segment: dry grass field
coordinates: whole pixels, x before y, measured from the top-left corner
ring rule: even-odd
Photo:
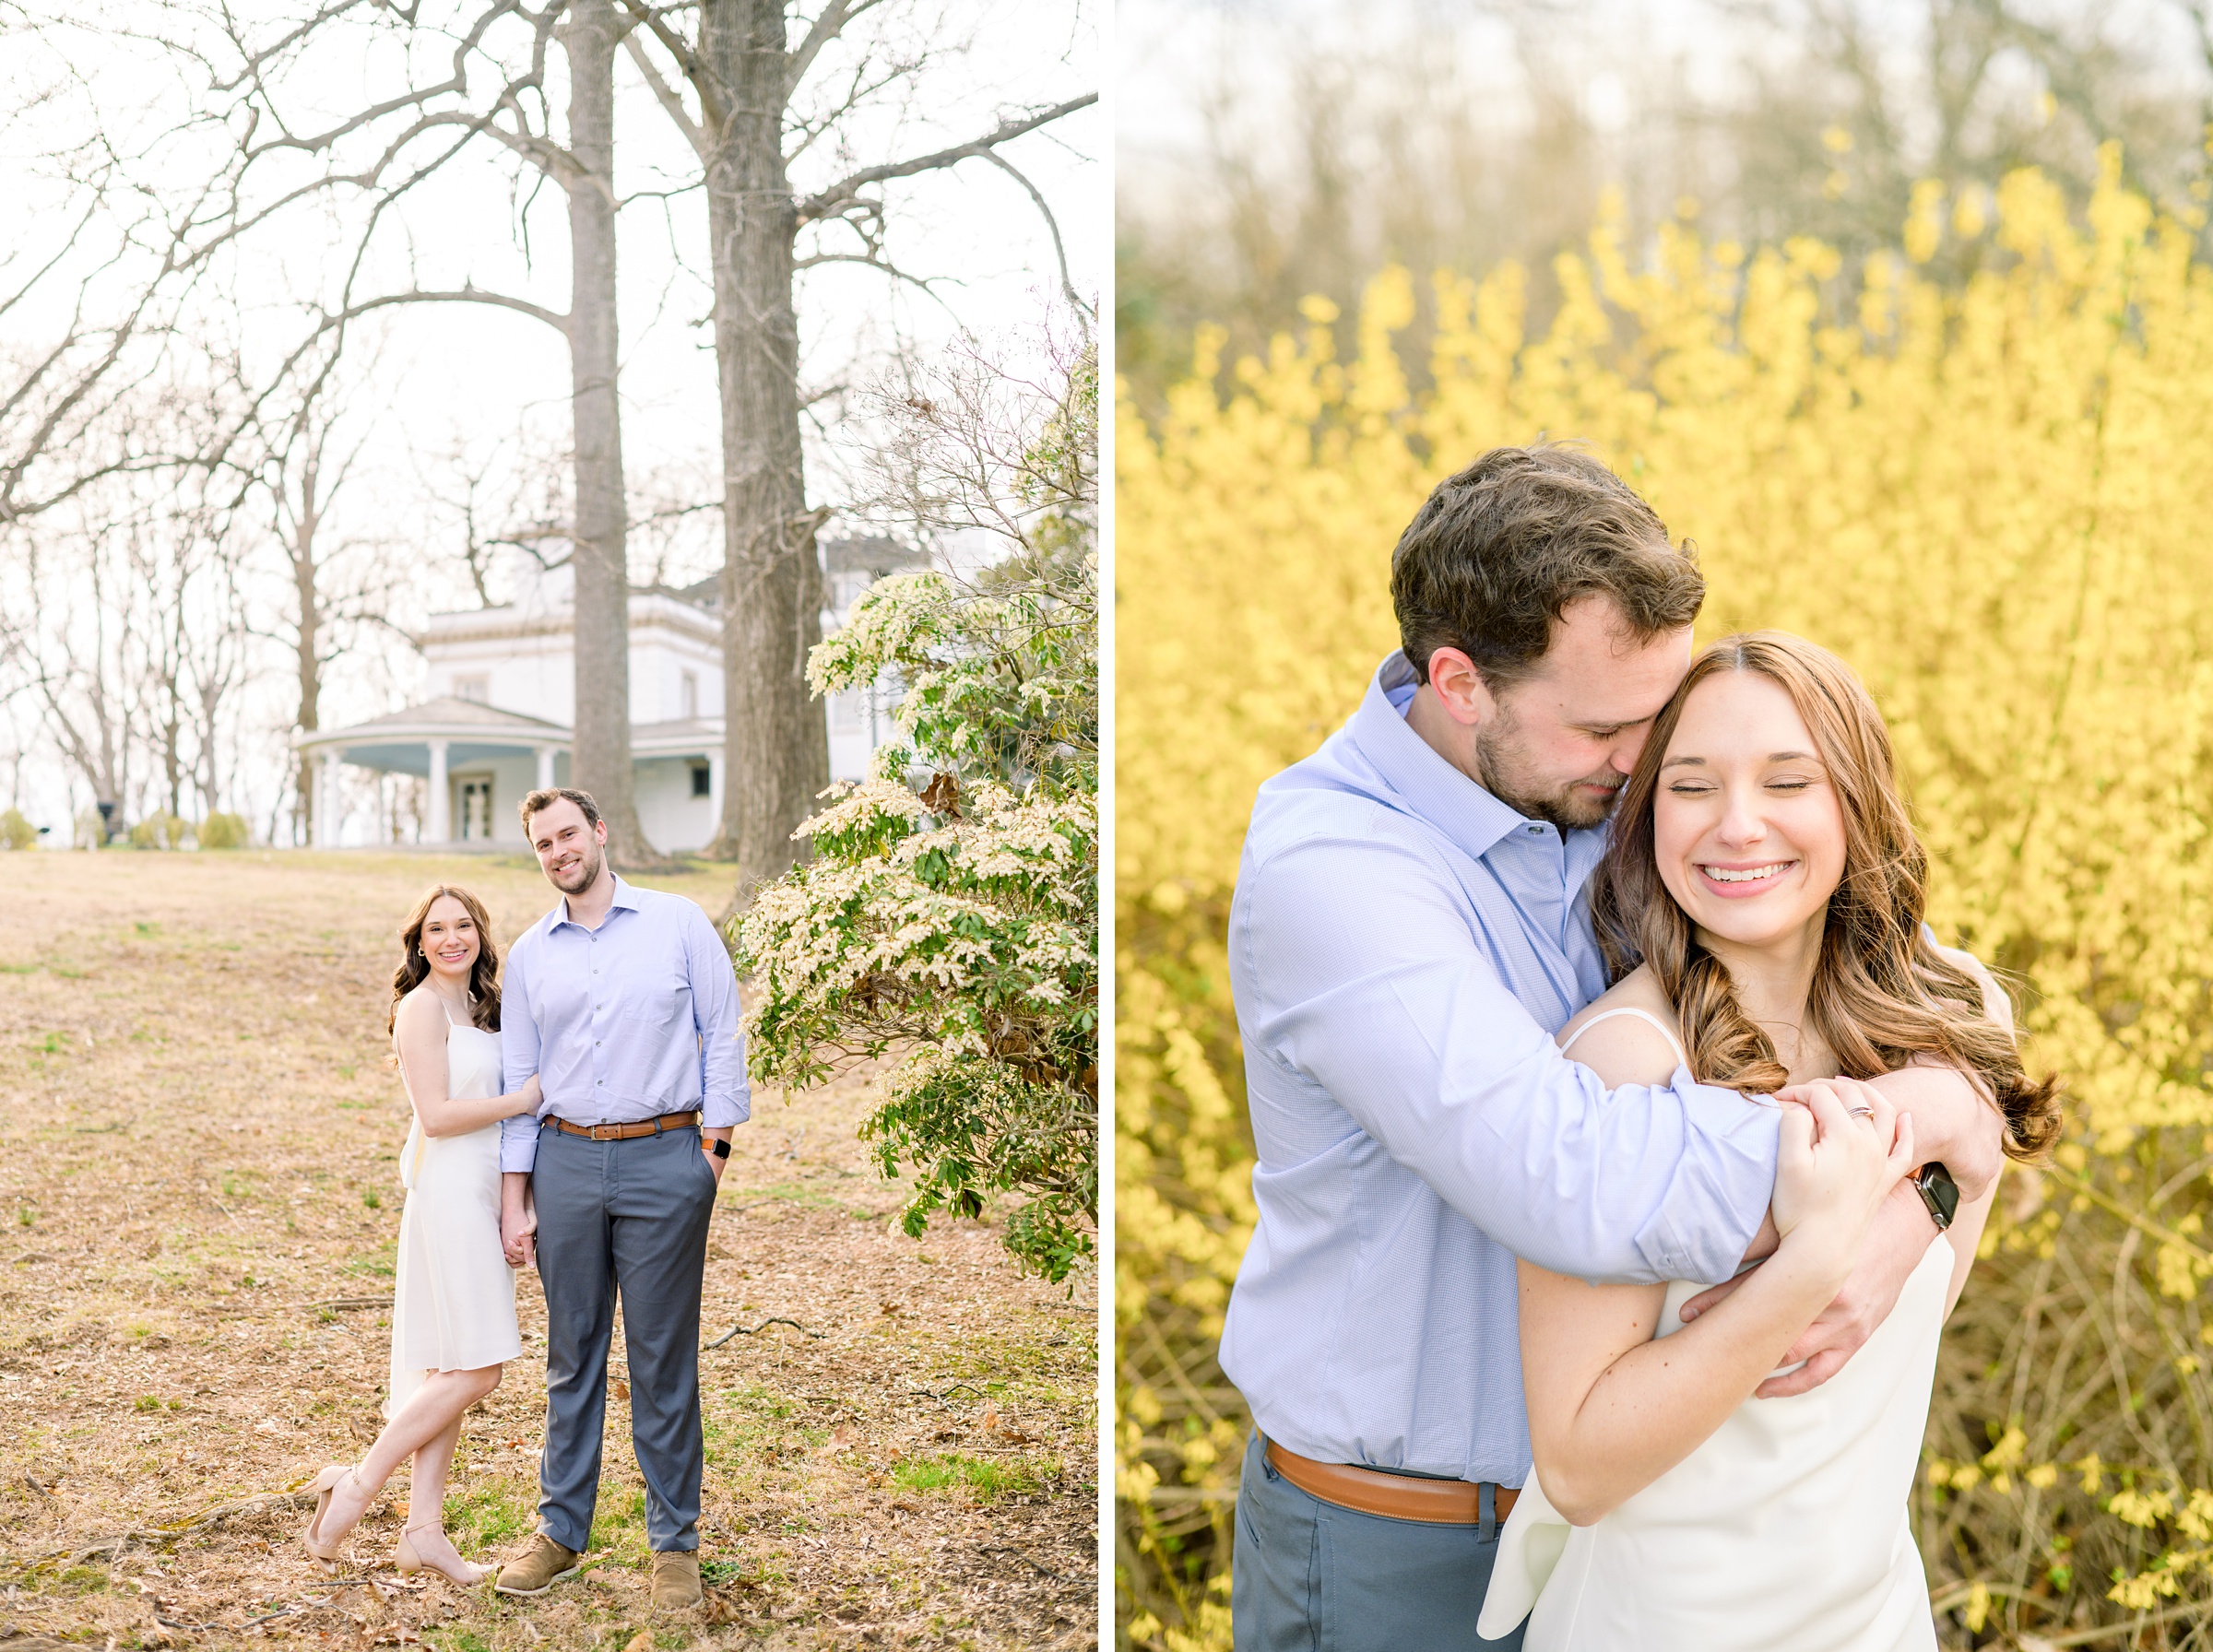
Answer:
[[[336,1570],[314,1564],[293,1540],[306,1511],[292,1492],[325,1462],[352,1460],[379,1426],[406,1108],[383,1032],[397,924],[416,892],[440,877],[477,889],[507,940],[553,899],[527,859],[254,853],[0,855],[0,1646],[424,1646],[459,1652],[545,1647],[1089,1646],[1096,1643],[1095,1298],[1016,1280],[988,1223],[941,1224],[917,1245],[887,1220],[901,1202],[854,1138],[867,1098],[858,1083],[793,1097],[756,1089],[752,1123],[740,1129],[709,1246],[704,1341],[741,1331],[702,1357],[708,1464],[701,1552],[711,1585],[706,1610],[669,1621],[647,1611],[642,1486],[631,1456],[618,1329],[603,1485],[588,1571],[539,1600],[515,1603],[391,1567],[408,1487],[396,1479]],[[526,1352],[467,1424],[445,1517],[465,1556],[500,1558],[532,1531],[542,1396],[542,1295],[527,1272],[519,1286]],[[719,906],[719,874],[648,880]]]

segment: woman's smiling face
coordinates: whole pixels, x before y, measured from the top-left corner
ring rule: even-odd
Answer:
[[[1661,879],[1699,930],[1746,946],[1769,943],[1820,926],[1845,864],[1845,831],[1841,806],[1807,728],[1784,688],[1759,672],[1735,669],[1708,678],[1691,690],[1666,747],[1653,799],[1654,850]]]
[[[425,914],[420,934],[421,950],[433,974],[465,982],[481,947],[475,923],[467,907],[453,896],[443,895],[433,902]]]

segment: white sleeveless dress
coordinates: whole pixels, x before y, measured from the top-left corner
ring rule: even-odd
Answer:
[[[475,1369],[503,1363],[522,1351],[515,1302],[515,1275],[505,1260],[500,1236],[499,1123],[455,1137],[427,1138],[417,1117],[400,1155],[400,1181],[407,1189],[397,1246],[387,1417],[403,1406],[431,1371]],[[453,1021],[442,1001],[437,1006],[447,1020],[448,1094],[457,1098],[489,1097],[503,1093],[500,1034]]]
[[[1483,1636],[1502,1637],[1527,1616],[1524,1652],[1935,1652],[1936,1645],[1925,1576],[1906,1516],[1923,1437],[1954,1250],[1940,1234],[1908,1280],[1894,1311],[1835,1376],[1803,1396],[1747,1400],[1682,1462],[1592,1526],[1574,1528],[1551,1506],[1533,1471],[1507,1523],[1477,1628]],[[1682,1329],[1679,1306],[1704,1287],[1679,1280],[1668,1284],[1656,1338]]]

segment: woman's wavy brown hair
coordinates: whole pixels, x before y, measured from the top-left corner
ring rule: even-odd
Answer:
[[[471,1020],[478,1028],[495,1032],[501,1030],[500,989],[498,983],[500,962],[485,906],[472,892],[457,886],[441,884],[429,889],[413,906],[399,934],[404,957],[393,978],[393,994],[387,1018],[387,1033],[392,1032],[399,1000],[427,979],[431,970],[421,946],[421,933],[430,908],[438,898],[450,896],[461,903],[472,919],[479,936],[479,951],[470,970]]]
[[[1826,649],[1784,632],[1758,631],[1724,638],[1702,651],[1656,722],[1623,792],[1609,848],[1592,881],[1593,919],[1611,980],[1648,963],[1676,1010],[1693,1073],[1701,1080],[1765,1093],[1789,1081],[1772,1041],[1740,1006],[1725,966],[1698,942],[1692,925],[1660,877],[1654,849],[1653,807],[1661,765],[1687,699],[1702,682],[1723,672],[1750,671],[1765,676],[1787,692],[1810,734],[1841,808],[1845,840],[1844,871],[1828,906],[1824,940],[1807,1000],[1808,1027],[1826,1042],[1846,1077],[1871,1079],[1925,1056],[1982,1080],[2005,1117],[2007,1154],[2025,1161],[2049,1148],[2062,1127],[2055,1077],[2030,1080],[2012,1038],[1983,1016],[1982,994],[1975,978],[1942,957],[1924,932],[1926,857],[1897,785],[1890,738],[1878,709],[1848,666]]]

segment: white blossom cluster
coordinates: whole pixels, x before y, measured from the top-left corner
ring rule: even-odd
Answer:
[[[905,690],[893,715],[904,738],[879,749],[876,772],[894,780],[923,753],[935,765],[967,772],[1015,765],[1041,773],[1065,764],[1066,759],[1093,750],[1090,728],[1096,717],[1095,623],[1081,600],[1096,583],[1095,557],[1085,560],[1079,583],[1022,584],[996,593],[964,588],[936,571],[893,575],[872,584],[856,603],[843,630],[813,650],[809,666],[810,685],[822,693],[897,677]]]
[[[916,1181],[902,1221],[917,1235],[936,1210],[976,1217],[991,1194],[1018,1193],[1029,1201],[1006,1213],[1003,1242],[1024,1266],[1057,1280],[1094,1251],[1097,1201],[1097,568],[1086,469],[1051,443],[1092,429],[1095,375],[1071,376],[1067,405],[1033,444],[1036,473],[1073,477],[1062,505],[1027,518],[1012,556],[967,583],[933,571],[882,578],[856,601],[845,629],[811,652],[808,678],[819,693],[895,680],[899,739],[879,750],[871,780],[833,787],[796,835],[811,841],[812,857],[760,892],[731,935],[739,969],[754,980],[747,1020],[750,1067],[755,1077],[802,1087],[859,1059],[903,1056],[864,1129],[887,1175],[911,1164]]]
[[[998,1058],[1015,1049],[1046,1050],[1057,1041],[1049,1028],[1031,1024],[1095,994],[1096,802],[1094,794],[1017,796],[989,781],[961,796],[959,818],[939,818],[905,785],[882,779],[834,790],[831,805],[800,828],[816,844],[816,860],[763,891],[740,927],[740,958],[763,982],[748,1017],[756,1071],[805,1082],[827,1068],[799,1056],[799,1044],[821,1040],[843,1054],[876,1055],[897,1040],[919,1038],[948,1052]],[[788,1057],[799,1064],[788,1075],[775,1069]]]

